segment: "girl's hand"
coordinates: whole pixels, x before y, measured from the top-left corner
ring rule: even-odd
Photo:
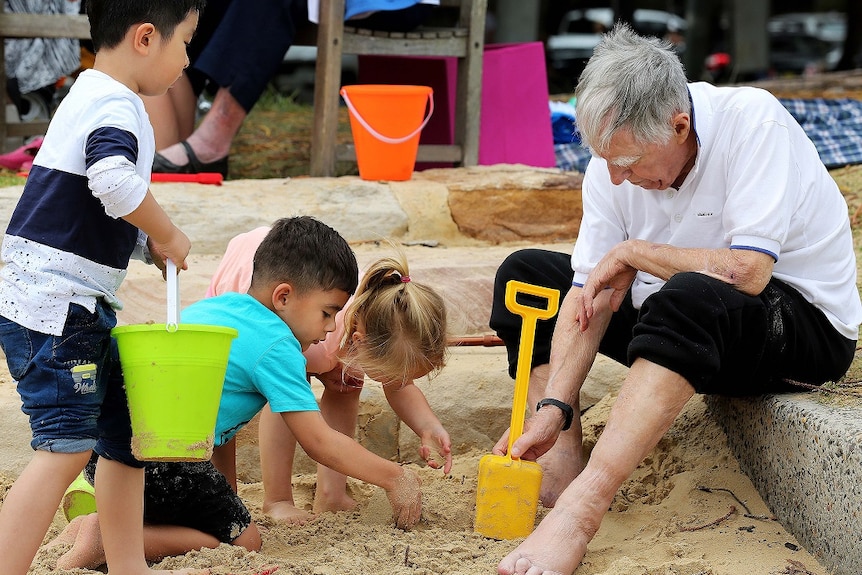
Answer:
[[[442,426],[439,426],[428,430],[419,435],[421,445],[419,451],[420,455],[429,467],[436,469],[441,469],[440,463],[433,458],[431,446],[432,444],[436,446],[436,450],[443,462],[442,469],[444,474],[448,474],[452,466],[451,441],[449,435]]]

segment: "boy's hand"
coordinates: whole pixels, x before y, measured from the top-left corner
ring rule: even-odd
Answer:
[[[402,475],[397,481],[394,487],[386,492],[393,510],[396,527],[409,531],[421,519],[421,493],[420,489],[421,481],[418,474],[406,468],[402,468]]]
[[[191,247],[191,242],[184,232],[174,226],[172,233],[166,242],[160,243],[154,241],[152,237],[148,238],[148,247],[154,263],[162,272],[163,277],[165,277],[165,270],[166,260],[170,259],[175,263],[178,270],[188,270],[188,265],[186,259]]]
[[[424,432],[420,435],[420,441],[421,443],[419,451],[421,457],[426,462],[428,466],[434,469],[441,469],[440,463],[433,458],[432,451],[430,445],[432,444],[436,445],[436,451],[444,462],[442,467],[444,475],[450,472],[452,465],[451,442],[449,435],[441,425]]]

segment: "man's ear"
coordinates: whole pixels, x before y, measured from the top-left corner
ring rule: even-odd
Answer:
[[[156,36],[156,30],[153,24],[149,23],[142,23],[135,28],[133,33],[134,49],[143,55],[145,55],[152,46]]]
[[[673,117],[672,126],[674,131],[675,137],[679,142],[683,142],[687,139],[691,129],[691,118],[689,114],[684,112],[679,112]]]
[[[297,293],[291,284],[287,283],[281,283],[274,288],[272,294],[272,304],[275,310],[279,310],[283,309],[287,306],[291,299],[296,297]]]

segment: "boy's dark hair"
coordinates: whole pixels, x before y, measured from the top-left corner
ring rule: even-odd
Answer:
[[[332,228],[309,215],[278,219],[256,250],[254,257],[252,281],[253,286],[272,282],[289,283],[301,293],[317,289],[327,290],[338,289],[353,295],[358,285],[358,266],[354,253],[344,238]]]
[[[90,24],[93,47],[97,51],[102,48],[110,49],[120,44],[130,27],[146,22],[152,23],[165,40],[170,40],[177,26],[187,18],[190,12],[195,11],[202,13],[207,0],[86,0],[86,9]]]

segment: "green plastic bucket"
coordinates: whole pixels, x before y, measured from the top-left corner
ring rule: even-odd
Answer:
[[[94,488],[86,479],[82,471],[67,489],[62,500],[62,508],[67,521],[71,522],[77,516],[90,514],[96,512],[96,506]]]
[[[232,340],[238,335],[237,330],[228,327],[194,324],[137,324],[113,328],[112,334],[117,340],[128,400],[132,429],[132,453],[140,461],[207,461],[212,455],[215,425]]]

